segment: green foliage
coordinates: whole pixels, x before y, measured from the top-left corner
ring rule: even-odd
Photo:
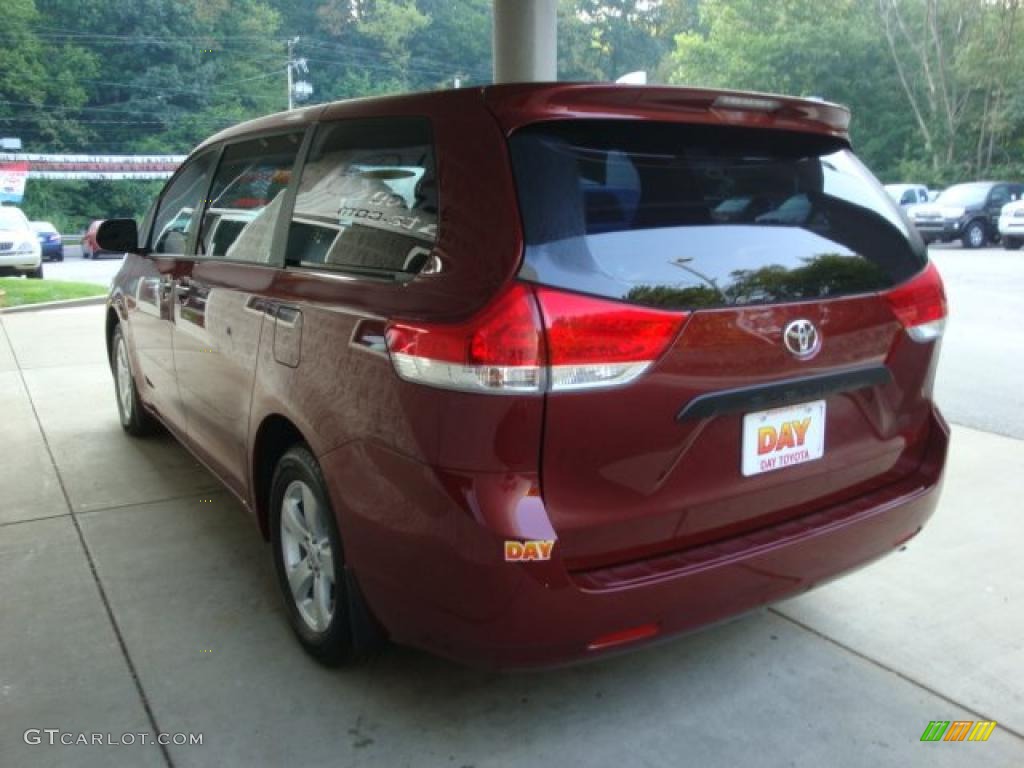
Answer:
[[[914,128],[876,21],[874,5],[860,0],[829,0],[826,13],[819,0],[788,0],[766,3],[755,0],[704,0],[700,5],[700,29],[677,36],[675,50],[670,56],[669,82],[689,85],[736,88],[824,98],[852,107],[851,137],[860,155],[881,177],[897,181],[900,156],[916,142]]]
[[[184,153],[222,127],[286,108],[287,40],[299,36],[294,55],[307,58],[314,103],[370,95],[450,87],[457,77],[465,87],[490,81],[492,0],[4,0],[0,38],[5,53],[0,71],[0,134],[22,137],[27,152]],[[1024,19],[1018,19],[1020,0],[772,0],[559,0],[559,77],[566,80],[611,80],[633,70],[646,69],[652,82],[744,88],[826,98],[851,106],[854,147],[885,181],[919,181],[938,186],[978,175],[1024,177],[1024,79],[1016,77],[1024,61]],[[31,182],[27,186],[26,210],[73,232],[95,216],[141,215],[158,185],[145,182]],[[953,110],[943,110],[941,74],[945,77]]]
[[[46,302],[105,295],[107,286],[88,283],[53,280],[39,280],[16,277],[14,278],[0,278],[0,299],[0,306],[10,307]]]

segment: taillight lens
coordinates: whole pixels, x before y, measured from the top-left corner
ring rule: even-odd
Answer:
[[[946,298],[941,278],[934,264],[930,262],[925,270],[908,282],[889,291],[885,295],[893,311],[912,339],[919,342],[927,342],[938,338],[942,335],[948,312]]]
[[[546,330],[550,387],[552,391],[585,389],[625,384],[641,375],[665,350],[678,333],[686,314],[649,309],[546,288],[536,288]]]
[[[403,379],[445,388],[490,393],[533,393],[548,387],[553,391],[577,390],[626,384],[641,375],[665,350],[675,337],[686,315],[650,309],[543,288],[532,289],[523,283],[514,283],[473,319],[461,324],[418,324],[395,322],[387,326],[386,341],[396,371]]]
[[[511,393],[540,392],[543,385],[543,343],[539,316],[529,287],[515,283],[469,322],[459,324],[418,324],[390,323],[386,332],[387,343],[395,369],[403,379],[446,388],[478,392]]]

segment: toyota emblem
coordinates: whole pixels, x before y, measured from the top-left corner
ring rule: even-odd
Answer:
[[[812,322],[806,319],[797,319],[787,324],[783,331],[783,340],[786,347],[794,356],[800,359],[808,359],[817,354],[821,347],[821,335]]]

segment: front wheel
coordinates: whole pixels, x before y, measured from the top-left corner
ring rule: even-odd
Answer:
[[[115,328],[112,340],[112,362],[115,384],[115,390],[120,421],[123,429],[130,434],[136,436],[145,436],[155,431],[156,423],[154,419],[143,407],[136,388],[126,341],[120,323]]]
[[[42,279],[44,275],[43,272],[43,266],[41,262],[40,265],[34,270],[30,272],[26,273],[26,277],[30,279]]]
[[[969,223],[965,229],[962,238],[963,247],[973,249],[981,248],[987,243],[987,234],[984,224],[980,220],[976,220]]]
[[[1002,239],[1003,248],[1007,250],[1019,250],[1024,242],[1022,239],[1005,236]]]

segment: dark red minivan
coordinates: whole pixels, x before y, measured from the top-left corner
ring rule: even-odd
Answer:
[[[305,649],[327,664],[352,659],[386,637],[454,658],[498,666],[546,664],[592,656],[693,628],[799,593],[898,548],[920,531],[937,503],[949,432],[931,397],[946,308],[941,281],[913,227],[849,149],[847,110],[823,102],[747,93],[613,85],[540,84],[499,86],[336,103],[267,117],[221,132],[197,148],[164,189],[140,230],[129,220],[106,221],[99,233],[100,248],[129,253],[110,294],[106,332],[122,424],[135,435],[161,422],[244,503],[269,539],[292,624]]]

